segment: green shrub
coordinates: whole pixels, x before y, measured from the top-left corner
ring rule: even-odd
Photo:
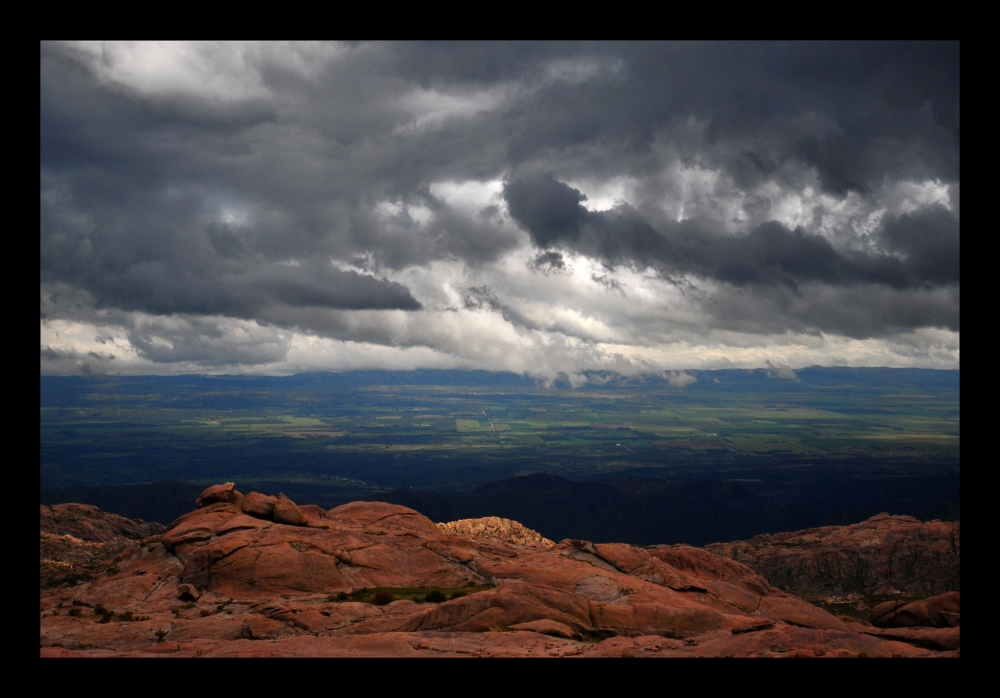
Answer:
[[[450,599],[453,600],[467,596],[467,593],[463,591],[455,591],[455,592],[451,594]]]
[[[375,594],[372,602],[376,605],[385,605],[395,600],[394,594],[386,591],[380,591]]]
[[[119,567],[115,565],[111,565],[106,569],[106,573],[109,577],[119,573],[120,571]]]
[[[443,602],[447,600],[443,592],[439,590],[435,589],[430,592],[426,595],[426,601],[433,603],[439,603]]]

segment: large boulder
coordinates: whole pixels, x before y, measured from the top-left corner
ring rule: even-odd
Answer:
[[[275,522],[288,525],[299,526],[305,526],[307,523],[307,518],[294,502],[282,493],[280,493],[273,507],[273,516]]]
[[[196,507],[204,507],[212,504],[221,503],[232,503],[237,501],[243,496],[235,488],[235,483],[229,482],[223,484],[213,485],[204,490],[196,501]]]
[[[265,495],[255,491],[251,491],[241,500],[240,504],[242,511],[252,516],[265,519],[274,519],[274,507],[278,502],[278,498],[270,495]]]

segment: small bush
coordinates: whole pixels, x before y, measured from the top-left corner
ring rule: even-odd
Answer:
[[[443,602],[447,600],[443,592],[439,590],[435,589],[430,592],[426,595],[426,601],[433,603],[439,603]]]
[[[385,605],[395,600],[394,594],[386,591],[379,591],[374,595],[373,602],[376,605]]]
[[[453,600],[467,596],[467,593],[463,591],[455,591],[455,592],[451,594],[450,599]]]
[[[82,612],[80,608],[76,607],[72,608],[68,611],[68,615],[72,616],[76,616],[78,617],[82,615]]]
[[[156,638],[158,643],[163,641],[164,638],[169,632],[160,627],[155,633]]]
[[[93,615],[110,615],[111,612],[102,604],[98,603],[93,609]]]
[[[118,574],[120,571],[119,567],[115,565],[111,565],[106,570],[106,575],[111,576]]]
[[[206,617],[212,615],[212,611],[207,609],[203,609],[199,612],[201,617]]]

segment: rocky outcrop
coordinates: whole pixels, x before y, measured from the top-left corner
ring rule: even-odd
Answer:
[[[92,505],[70,504],[40,506],[40,584],[42,588],[75,583],[90,579],[111,567],[115,557],[125,551],[138,547],[142,540],[163,533],[164,525],[133,520],[102,511]]]
[[[196,501],[196,507],[203,507],[218,503],[230,503],[235,502],[242,498],[242,494],[235,490],[235,483],[230,482],[211,486],[205,490],[203,492]]]
[[[746,565],[688,546],[637,547],[567,539],[551,546],[528,546],[446,532],[413,509],[382,503],[356,502],[327,511],[315,506],[296,507],[305,524],[293,525],[247,513],[241,499],[207,503],[175,521],[162,535],[162,544],[142,546],[119,555],[116,575],[104,574],[76,588],[41,592],[40,644],[42,656],[644,656],[948,656],[957,650],[930,649],[902,633],[889,638],[871,624],[849,623],[776,588]]]
[[[787,533],[757,536],[745,541],[711,544],[704,549],[748,565],[774,586],[808,599],[828,598],[869,597],[902,594],[926,596],[959,590],[960,522],[923,521],[907,516],[892,516],[883,513],[858,524],[817,528]]]
[[[281,492],[273,508],[273,518],[278,523],[296,526],[301,526],[306,524],[306,517],[296,504]]]
[[[40,532],[44,534],[57,535],[70,535],[86,542],[107,542],[121,538],[140,539],[162,533],[166,528],[160,524],[130,519],[102,511],[95,506],[71,503],[50,506],[40,505]]]
[[[555,543],[532,530],[513,520],[493,516],[484,518],[466,519],[437,524],[438,528],[445,533],[464,536],[514,545],[537,547],[553,547]]]
[[[276,497],[262,494],[254,491],[252,491],[245,496],[241,502],[241,507],[242,511],[252,516],[267,519],[273,519],[274,515],[274,508],[278,501]]]
[[[875,607],[872,611],[869,620],[873,625],[884,628],[915,627],[931,627],[940,628],[960,626],[960,592],[950,592],[921,600],[907,603],[900,601],[889,601]]]

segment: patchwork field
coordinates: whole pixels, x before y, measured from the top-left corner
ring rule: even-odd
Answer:
[[[876,369],[806,369],[794,381],[770,377],[763,371],[696,372],[697,381],[680,390],[656,379],[611,381],[594,388],[543,387],[522,376],[457,371],[392,373],[362,372],[271,378],[219,377],[41,378],[40,469],[42,487],[148,482],[169,479],[200,483],[234,480],[246,487],[267,485],[343,499],[397,487],[458,491],[501,478],[541,471],[578,480],[612,474],[640,474],[671,478],[712,477],[753,480],[755,471],[847,469],[853,476],[918,475],[958,470],[960,459],[959,372]]]

